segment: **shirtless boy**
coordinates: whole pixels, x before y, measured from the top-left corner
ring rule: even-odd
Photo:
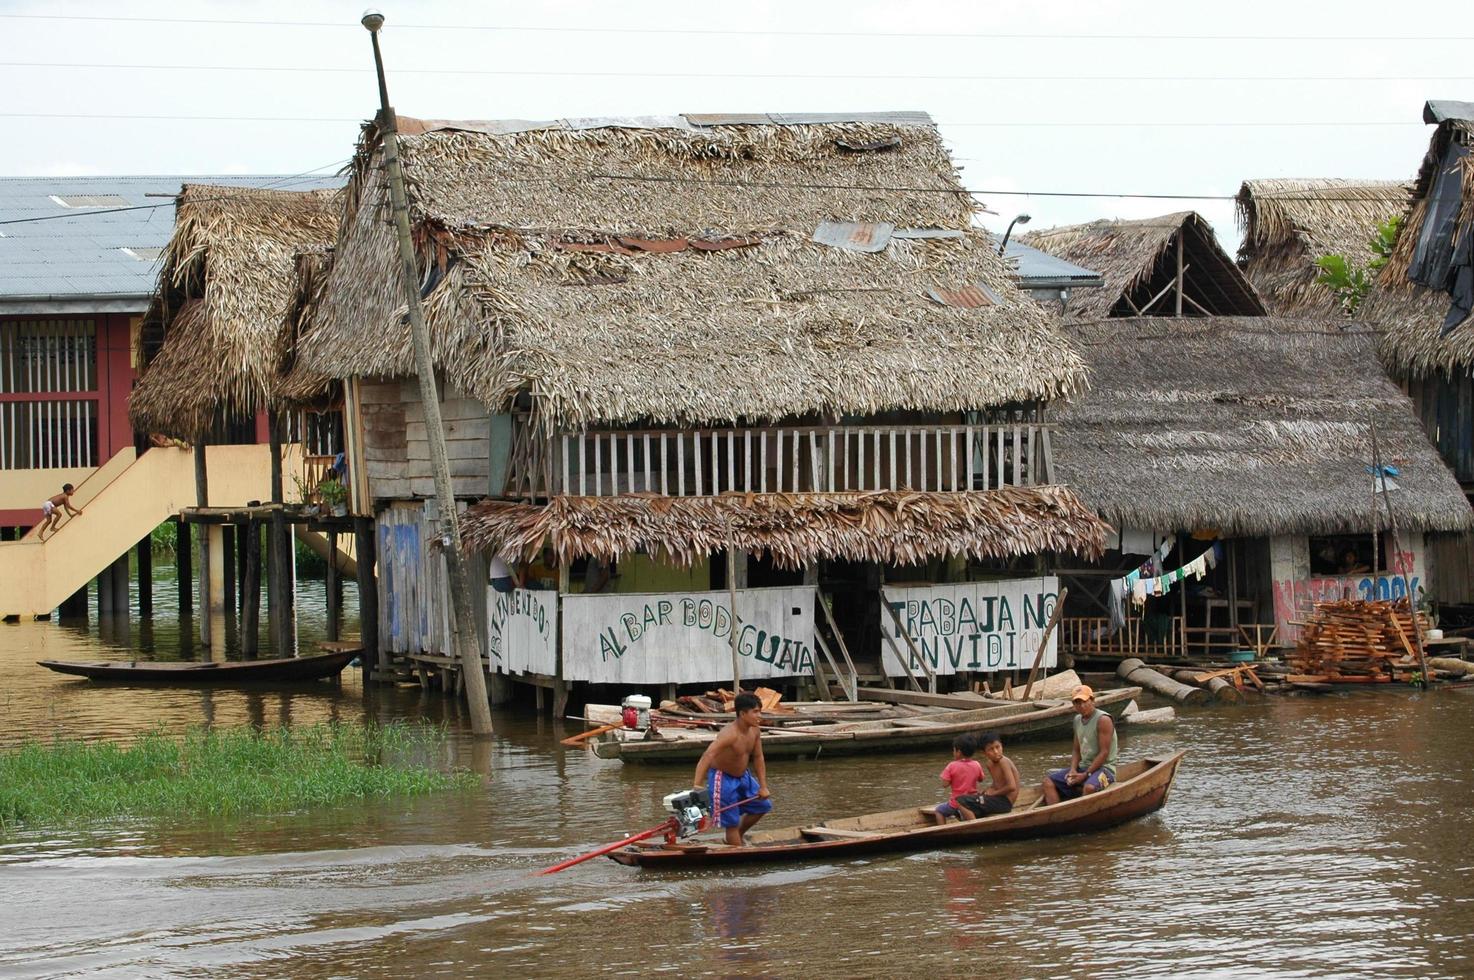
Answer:
[[[61,521],[63,508],[74,517],[82,515],[82,509],[72,507],[71,498],[74,491],[74,486],[68,483],[63,485],[62,492],[49,498],[43,502],[42,509],[43,518],[37,535],[39,540],[44,540],[48,530],[54,531],[58,529]]]
[[[752,693],[737,694],[734,705],[736,720],[722,729],[697,763],[693,783],[696,788],[707,788],[714,813],[743,800],[748,801],[718,814],[717,819],[724,830],[726,843],[733,846],[744,846],[744,836],[772,807],[766,780],[765,762],[760,739],[760,700]]]
[[[1018,769],[1013,761],[1004,755],[1000,736],[992,732],[982,735],[979,742],[984,759],[984,768],[990,780],[987,789],[977,795],[960,797],[958,806],[966,820],[1011,812],[1020,789]]]

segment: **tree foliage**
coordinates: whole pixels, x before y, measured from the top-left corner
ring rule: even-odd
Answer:
[[[1387,262],[1395,245],[1402,222],[1401,216],[1395,216],[1377,226],[1375,234],[1367,241],[1371,257],[1362,265],[1353,258],[1337,254],[1329,254],[1317,259],[1316,264],[1322,270],[1315,282],[1330,289],[1337,297],[1347,315],[1354,315],[1370,291],[1379,271]]]

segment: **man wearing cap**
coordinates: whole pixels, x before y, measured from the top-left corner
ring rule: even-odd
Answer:
[[[1050,805],[1104,789],[1116,780],[1117,739],[1114,722],[1108,714],[1096,707],[1093,690],[1088,685],[1080,685],[1073,691],[1072,700],[1076,714],[1073,719],[1074,741],[1071,763],[1068,769],[1056,769],[1049,771],[1041,786],[1044,801]]]

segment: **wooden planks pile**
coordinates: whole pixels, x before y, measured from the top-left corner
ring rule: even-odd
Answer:
[[[724,688],[706,692],[704,696],[696,695],[685,695],[676,699],[678,704],[687,710],[699,713],[728,713],[732,711],[735,701],[734,693]],[[788,707],[780,704],[782,697],[781,692],[761,686],[752,692],[760,699],[762,712],[789,711]]]
[[[1337,683],[1369,683],[1411,680],[1417,664],[1413,629],[1427,629],[1427,620],[1420,613],[1415,623],[1408,601],[1342,600],[1316,603],[1295,650],[1286,658],[1291,670],[1290,681],[1327,681]]]

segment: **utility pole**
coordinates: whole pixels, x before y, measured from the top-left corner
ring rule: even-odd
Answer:
[[[451,480],[430,343],[420,301],[418,271],[411,234],[406,191],[397,148],[397,119],[389,100],[378,34],[384,23],[383,14],[370,9],[360,21],[370,31],[380,96],[379,127],[401,262],[401,277],[407,307],[441,524],[440,532],[452,595],[451,644],[460,663],[474,735],[490,736],[493,727],[462,550],[457,510]]]

